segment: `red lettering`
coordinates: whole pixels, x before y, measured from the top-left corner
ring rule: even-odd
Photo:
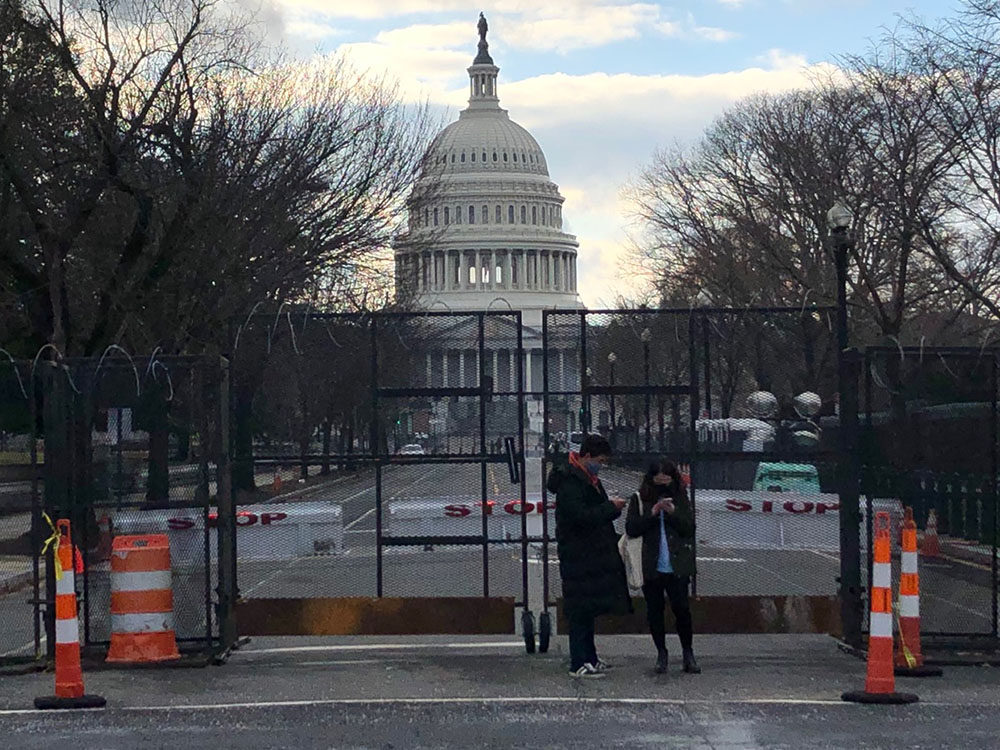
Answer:
[[[195,525],[195,521],[187,518],[172,518],[167,521],[168,528],[171,530],[185,530],[193,528]]]
[[[752,505],[748,502],[735,499],[727,499],[725,505],[728,510],[739,512],[748,511],[752,510]]]
[[[796,514],[804,513],[808,513],[812,511],[814,507],[814,503],[807,501],[801,501],[803,507],[799,508],[798,505],[798,501],[788,501],[784,503],[783,508],[788,512]]]
[[[535,508],[534,504],[529,502],[522,503],[520,500],[512,500],[504,505],[504,510],[509,514],[517,515],[520,514],[527,514],[533,512]]]
[[[767,513],[773,512],[773,504],[771,500],[765,500],[762,505],[762,512]]]
[[[820,502],[816,504],[816,514],[822,514],[828,511],[835,512],[839,512],[840,505],[839,502],[834,502],[828,503]]]
[[[285,520],[287,518],[287,514],[280,512],[274,512],[272,513],[264,513],[260,515],[260,521],[262,525],[269,525],[274,522]]]
[[[216,528],[218,525],[218,513],[210,513],[208,517],[208,528]]]
[[[237,512],[235,521],[237,526],[249,526],[254,525],[257,521],[257,516],[254,514],[246,511]]]
[[[471,509],[464,505],[449,505],[445,507],[445,514],[446,516],[458,518],[467,516],[471,513]]]

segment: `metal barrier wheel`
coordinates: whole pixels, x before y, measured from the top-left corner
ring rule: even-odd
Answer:
[[[534,619],[533,615],[530,611],[525,610],[522,615],[522,626],[526,650],[527,654],[534,654],[536,650]]]
[[[551,620],[549,612],[542,612],[539,619],[538,649],[540,653],[547,653],[549,648],[551,636]]]

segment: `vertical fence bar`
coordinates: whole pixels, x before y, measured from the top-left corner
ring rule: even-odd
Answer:
[[[540,474],[541,492],[540,496],[546,508],[542,515],[542,611],[546,613],[550,602],[549,580],[549,556],[548,551],[549,529],[547,508],[549,504],[546,483],[546,475],[548,466],[547,457],[547,451],[543,449],[541,460]],[[545,374],[545,354],[548,319],[548,311],[543,311],[543,400],[547,398],[547,390],[544,386]],[[581,432],[585,431],[585,417],[581,414]],[[548,416],[546,412],[543,417],[547,420]],[[548,429],[544,425],[542,429]]]
[[[211,575],[211,550],[208,518],[209,514],[209,495],[208,468],[206,448],[209,433],[208,410],[204,406],[209,394],[206,375],[208,368],[208,360],[199,360],[193,369],[194,394],[191,399],[192,409],[196,400],[201,406],[199,424],[199,471],[198,478],[199,494],[202,499],[203,525],[203,539],[205,567],[205,598],[206,648],[210,647],[213,639],[213,624]],[[226,403],[212,399],[210,403],[217,403],[219,412],[226,408]],[[193,428],[193,418],[187,429]],[[237,591],[234,579],[234,592]],[[192,448],[189,442],[189,453]]]
[[[479,448],[481,475],[482,556],[483,588],[483,596],[489,598],[489,552],[487,466],[486,425],[486,390],[487,382],[485,352],[485,312],[479,312],[477,316],[478,320],[479,406]]]
[[[371,385],[371,403],[372,409],[369,440],[370,441],[369,452],[375,462],[376,469],[375,504],[376,528],[376,596],[381,599],[383,595],[383,550],[382,546],[383,528],[382,493],[382,472],[383,466],[378,445],[379,439],[379,411],[380,407],[379,390],[378,345],[378,319],[377,315],[372,315],[370,321],[371,371],[370,375]]]
[[[42,543],[47,534],[43,526],[41,498],[39,493],[37,444],[38,440],[38,423],[36,381],[33,371],[29,371],[29,395],[30,399],[29,410],[31,422],[30,432],[31,498],[32,515],[31,524],[33,602],[34,657],[37,662],[41,657],[42,602],[40,598],[41,590],[40,552]]]
[[[687,453],[688,457],[690,482],[689,493],[693,517],[697,519],[696,500],[696,491],[698,471],[698,461],[700,454],[698,442],[697,423],[700,407],[698,389],[698,370],[697,366],[696,325],[697,313],[691,311],[688,321],[689,371],[690,392],[689,397],[689,441]],[[691,595],[697,597],[697,565],[691,581]],[[696,522],[692,541],[693,553],[697,561],[697,531]]]
[[[712,418],[711,372],[710,344],[709,327],[709,320],[707,315],[702,317],[703,354],[704,360],[703,366],[704,378],[704,408],[707,413],[707,418]]]
[[[983,520],[983,527],[989,529],[990,538],[991,562],[991,634],[994,639],[998,637],[998,584],[997,535],[997,503],[998,461],[998,392],[998,370],[997,353],[993,352],[991,358],[991,372],[990,453],[989,497],[987,501],[990,513]]]
[[[518,415],[517,425],[518,435],[517,442],[520,467],[520,496],[525,503],[527,496],[526,471],[526,459],[524,437],[524,411],[525,407],[523,373],[523,328],[522,313],[518,310],[515,314],[517,332],[516,365],[516,400]],[[528,570],[529,560],[528,553],[527,512],[521,512],[522,595],[524,608],[527,612],[529,606],[529,579]],[[543,311],[543,354],[547,349],[547,315]],[[542,520],[544,536],[546,524],[545,498],[543,493],[542,498],[543,507]],[[544,457],[543,460],[543,479],[544,483]]]
[[[229,451],[230,441],[229,409],[219,408],[220,429],[219,452],[217,463],[218,555],[219,580],[218,585],[218,613],[220,648],[227,649],[235,644],[238,636],[235,609],[238,576],[237,567],[238,543],[234,502],[232,490],[232,470]],[[220,379],[220,404],[228,404],[230,396],[230,380],[229,361],[219,357]]]

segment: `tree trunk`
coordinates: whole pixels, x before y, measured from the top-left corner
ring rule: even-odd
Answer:
[[[321,475],[326,475],[330,474],[330,456],[331,440],[332,424],[330,419],[325,419],[322,425],[322,445],[323,457],[321,467]]]

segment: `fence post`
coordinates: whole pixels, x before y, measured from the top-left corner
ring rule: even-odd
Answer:
[[[229,395],[230,379],[229,360],[220,357],[218,365],[220,370],[219,393],[219,419],[220,435],[217,461],[218,553],[218,612],[220,652],[235,646],[238,637],[235,614],[235,607],[237,592],[236,531],[229,449]]]
[[[860,478],[862,467],[860,452],[858,385],[860,379],[862,358],[857,349],[842,350],[839,365],[840,428],[841,458],[839,462],[840,535],[841,568],[839,577],[842,633],[844,642],[856,648],[862,646],[862,631],[863,613],[862,609],[860,535],[861,516],[860,509]]]

